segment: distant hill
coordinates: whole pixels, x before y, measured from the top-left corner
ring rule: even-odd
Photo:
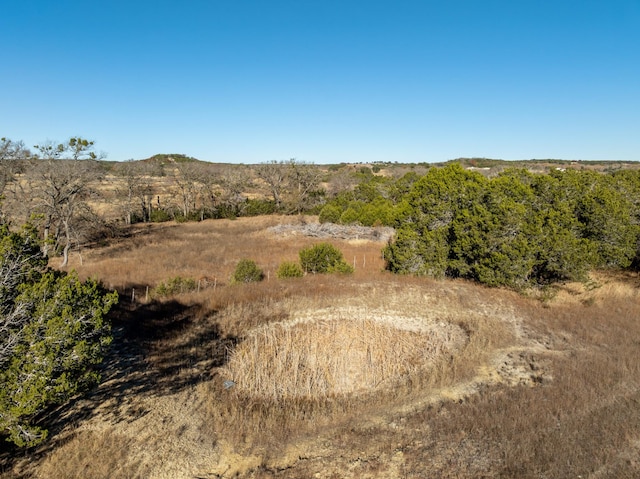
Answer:
[[[174,163],[202,162],[204,163],[204,161],[182,154],[177,154],[174,153],[170,154],[158,154],[154,155],[149,158],[140,161],[146,162],[163,164]]]

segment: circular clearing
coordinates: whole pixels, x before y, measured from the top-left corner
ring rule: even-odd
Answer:
[[[374,391],[391,386],[408,375],[429,369],[441,357],[450,355],[464,345],[468,339],[467,334],[457,325],[444,321],[395,315],[387,311],[377,314],[371,311],[334,311],[311,313],[288,322],[271,324],[254,330],[233,350],[222,376],[234,381],[238,391],[262,399],[278,400],[288,398],[319,398]]]

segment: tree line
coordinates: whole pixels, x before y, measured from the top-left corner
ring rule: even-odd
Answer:
[[[96,153],[94,142],[77,136],[62,143],[50,142],[28,149],[22,142],[0,138],[0,214],[4,222],[18,225],[30,222],[38,227],[44,244],[45,256],[61,255],[63,267],[67,265],[70,249],[113,233],[119,227],[141,222],[187,221],[278,213],[285,214],[312,212],[324,203],[325,191],[322,185],[326,175],[318,166],[294,160],[264,162],[258,165],[219,165],[201,162],[183,155],[157,155],[147,160],[118,162],[106,162],[101,154]]]
[[[324,168],[291,159],[248,166],[204,163],[182,155],[158,155],[147,160],[106,163],[95,151],[93,142],[77,137],[62,143],[47,143],[28,150],[22,143],[3,138],[0,142],[0,193],[3,199],[0,214],[4,220],[22,224],[28,221],[37,226],[44,244],[45,255],[59,254],[65,267],[71,248],[113,232],[117,225],[169,220],[184,221],[278,213],[283,214],[318,213],[321,222],[395,226],[396,239],[384,249],[388,269],[396,273],[472,279],[493,286],[523,287],[584,278],[591,268],[636,268],[639,263],[638,243],[640,183],[638,170],[625,169],[607,174],[583,169],[552,169],[547,173],[532,173],[523,168],[508,168],[490,179],[458,163],[426,169],[420,173],[411,169],[401,176],[377,175],[373,168],[336,165]],[[104,212],[105,204],[110,206],[109,215]]]
[[[373,177],[360,183],[353,191],[344,192],[325,205],[320,213],[320,220],[344,223],[381,224],[396,227],[396,237],[383,251],[389,270],[395,273],[470,279],[491,286],[505,286],[517,289],[543,286],[566,280],[584,280],[591,269],[637,268],[640,263],[640,171],[622,170],[608,174],[587,170],[555,169],[545,174],[534,174],[524,169],[507,169],[491,179],[453,163],[441,168],[432,168],[423,176],[408,174],[399,179]]]

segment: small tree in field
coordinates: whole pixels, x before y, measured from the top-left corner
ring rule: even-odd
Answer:
[[[260,282],[264,277],[264,273],[253,260],[247,259],[241,259],[237,265],[232,277],[232,283],[241,283]]]
[[[342,252],[334,246],[329,243],[320,243],[311,247],[304,249],[299,252],[300,259],[300,263],[304,271],[312,273],[330,273],[334,272],[345,273],[349,273],[353,271],[352,267],[344,261]]]

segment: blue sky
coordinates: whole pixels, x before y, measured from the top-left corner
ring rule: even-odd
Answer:
[[[438,1],[230,0],[138,0],[68,1],[5,0],[0,13],[0,136],[35,144],[81,136],[92,139],[109,160],[142,159],[157,153],[182,153],[212,162],[256,163],[293,158],[312,163],[364,162],[371,161],[432,162],[472,156],[515,160],[537,158],[640,161],[640,0],[442,0]]]

